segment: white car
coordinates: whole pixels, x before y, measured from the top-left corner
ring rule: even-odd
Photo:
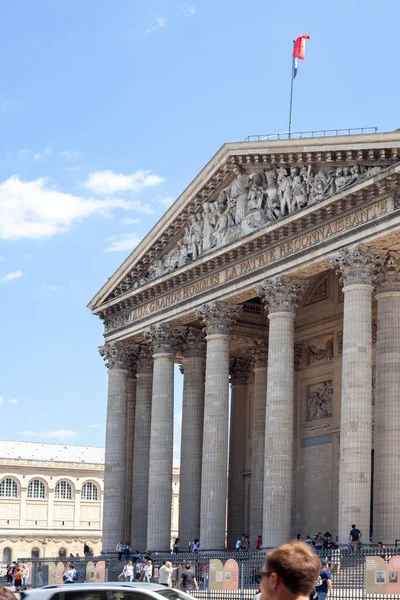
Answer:
[[[188,594],[176,589],[172,589],[162,585],[142,582],[124,583],[111,582],[98,584],[86,583],[77,583],[54,585],[50,585],[35,589],[24,591],[20,593],[21,600],[134,600],[194,600],[194,598]]]

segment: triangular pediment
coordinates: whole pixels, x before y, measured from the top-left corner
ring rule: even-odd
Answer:
[[[260,230],[264,230],[330,198],[351,193],[360,186],[366,187],[392,166],[398,163],[398,142],[382,144],[382,138],[390,134],[376,135],[377,144],[373,136],[348,136],[340,138],[306,140],[289,140],[277,142],[250,142],[235,144],[225,144],[169,209],[89,304],[91,311],[100,312],[102,306],[143,289],[173,273],[200,263],[218,251]]]

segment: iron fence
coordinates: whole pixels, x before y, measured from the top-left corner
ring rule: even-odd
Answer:
[[[226,551],[215,552],[188,553],[182,552],[177,554],[163,553],[155,553],[153,561],[153,581],[157,582],[159,568],[167,559],[174,567],[178,567],[173,574],[173,585],[176,586],[179,581],[181,571],[187,561],[191,560],[200,591],[192,593],[199,600],[251,600],[257,592],[260,581],[260,576],[265,556],[265,551],[258,552]],[[396,547],[388,549],[372,548],[365,547],[361,550],[353,551],[347,548],[332,550],[323,550],[318,553],[321,559],[325,558],[329,561],[335,600],[367,600],[400,599],[400,594],[366,594],[366,557],[370,556],[382,558],[387,565],[392,557],[400,556],[400,548]],[[104,564],[104,581],[116,581],[122,572],[125,561],[119,561],[116,554],[88,558],[73,561],[79,575],[79,581],[95,582],[103,579],[97,576],[98,565]],[[239,580],[238,590],[209,590],[210,559],[219,559],[224,564],[230,557],[238,562]],[[50,583],[62,583],[61,572],[61,564],[67,565],[68,559],[27,559],[31,566],[31,586],[36,587]],[[61,581],[55,581],[54,566],[58,562],[58,577]]]

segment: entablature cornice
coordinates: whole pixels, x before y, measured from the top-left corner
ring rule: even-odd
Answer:
[[[268,250],[293,237],[310,232],[338,217],[362,206],[367,206],[372,202],[394,193],[400,189],[400,165],[386,170],[373,178],[358,185],[348,191],[329,198],[319,204],[311,206],[285,219],[255,232],[247,237],[220,249],[174,272],[146,285],[107,302],[94,312],[104,319],[135,307],[186,285],[194,284],[203,278],[211,278],[222,269],[227,268],[256,254]]]

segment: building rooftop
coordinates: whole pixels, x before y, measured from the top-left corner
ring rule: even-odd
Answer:
[[[99,464],[104,464],[104,457],[105,451],[104,447],[100,447],[77,445],[54,444],[50,443],[16,441],[0,440],[0,459],[14,459],[38,461],[46,461]]]

